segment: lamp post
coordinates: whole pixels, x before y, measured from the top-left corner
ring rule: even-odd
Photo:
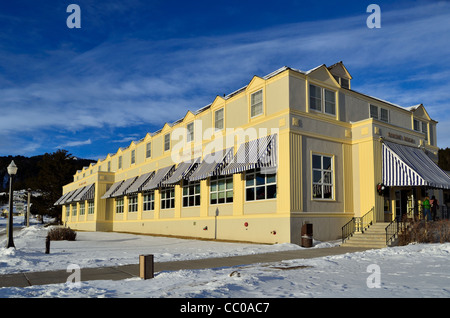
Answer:
[[[9,206],[8,227],[8,235],[6,248],[15,247],[13,239],[13,188],[12,190],[13,179],[14,175],[16,175],[18,169],[13,160],[7,168],[8,173],[10,176],[9,200]]]

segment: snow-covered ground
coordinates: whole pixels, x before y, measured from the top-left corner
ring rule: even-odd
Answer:
[[[266,298],[297,297],[415,297],[450,298],[450,243],[444,244],[414,244],[403,247],[388,248],[312,259],[303,259],[219,269],[189,270],[156,273],[155,278],[150,280],[135,278],[119,281],[100,281],[82,282],[78,285],[70,284],[59,284],[18,288],[0,288],[0,297],[91,297],[124,298],[128,297],[181,298]],[[82,267],[111,266],[138,263],[139,254],[153,254],[157,262],[241,255],[302,248],[292,244],[264,245],[188,240],[127,234],[79,232],[75,242],[60,241],[51,243],[51,254],[44,254],[46,229],[37,224],[14,234],[15,249],[5,249],[5,236],[0,239],[0,275],[14,272],[65,269],[72,263]],[[315,248],[330,247],[338,242],[316,244]],[[0,233],[5,230],[5,219],[0,219]]]

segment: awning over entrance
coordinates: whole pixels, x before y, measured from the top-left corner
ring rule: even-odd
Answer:
[[[222,170],[221,175],[233,174],[257,168],[277,168],[277,145],[276,147],[277,134],[274,134],[247,142],[241,145],[230,163]]]
[[[383,141],[382,149],[383,157],[383,183],[387,186],[426,186],[434,188],[450,189],[450,178],[432,159],[427,156],[423,150],[415,147],[406,146],[390,142]]]

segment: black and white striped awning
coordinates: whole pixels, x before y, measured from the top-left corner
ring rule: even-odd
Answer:
[[[261,138],[246,142],[242,144],[229,164],[222,170],[220,174],[223,175],[233,174],[257,168],[277,168],[277,133],[272,135],[266,136]]]
[[[169,178],[162,183],[162,186],[171,186],[179,182],[183,179],[187,179],[187,178],[197,167],[200,161],[200,158],[195,159],[195,160],[187,162],[182,162],[178,165],[176,169]]]
[[[192,174],[189,178],[189,181],[196,181],[220,174],[221,170],[228,164],[233,157],[233,147],[219,151],[206,155],[202,162]]]
[[[116,182],[115,182],[106,192],[101,198],[102,199],[106,199],[111,198],[115,191],[117,191],[124,181],[124,180]]]
[[[414,147],[406,146],[390,142],[384,141],[382,146],[383,160],[383,184],[387,186],[426,186],[436,188],[450,189],[450,177],[421,149]]]
[[[125,194],[131,194],[136,193],[141,191],[143,186],[152,179],[152,178],[155,174],[155,172],[153,170],[152,172],[146,173],[142,175],[139,176],[136,180],[129,188],[125,190]]]
[[[95,195],[95,184],[91,184],[91,185],[83,187],[81,191],[76,195],[73,197],[72,202],[81,202],[86,200],[90,200],[94,199]]]
[[[172,165],[160,169],[156,172],[155,176],[148,182],[144,185],[143,185],[141,190],[144,191],[148,191],[153,190],[160,187],[165,180],[170,177],[174,170],[175,166],[176,165]]]
[[[109,198],[114,198],[124,196],[127,189],[136,181],[138,177],[133,177],[128,179],[127,179],[121,183],[119,187],[117,187],[115,191],[109,195]]]

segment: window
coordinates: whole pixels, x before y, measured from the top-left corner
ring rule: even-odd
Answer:
[[[422,122],[422,131],[425,135],[425,140],[429,139],[428,138],[428,129],[427,124],[426,122]]]
[[[168,135],[167,133],[164,137],[164,151],[166,151],[170,150],[170,132]]]
[[[110,172],[111,170],[111,164],[110,160],[107,164],[107,171]]]
[[[199,206],[200,204],[200,182],[184,182],[183,187],[183,207]]]
[[[413,127],[415,131],[419,131],[420,133],[420,122],[418,120],[414,119],[413,122],[414,127]]]
[[[132,196],[128,196],[128,212],[137,212],[138,210],[138,196],[136,195],[130,195]]]
[[[376,119],[378,119],[378,107],[374,105],[370,105],[370,117]]]
[[[387,109],[381,108],[380,109],[380,120],[385,122],[389,122],[389,111]]]
[[[325,113],[333,115],[335,115],[335,108],[336,110],[335,103],[335,92],[325,89],[324,88],[325,96]]]
[[[88,203],[88,214],[94,214],[95,211],[94,206],[95,208],[94,201],[94,200],[89,200]]]
[[[119,156],[118,161],[118,169],[122,169],[122,156]]]
[[[327,89],[323,89],[320,87],[310,84],[310,108],[316,111],[325,113],[331,115],[336,115],[336,101],[335,92]]]
[[[135,164],[135,150],[132,150],[131,153],[131,164]]]
[[[264,91],[260,90],[252,94],[251,95],[251,117],[255,117],[261,115],[263,112],[263,92]]]
[[[70,215],[70,205],[66,205],[66,216],[69,217]]]
[[[151,142],[148,142],[146,145],[146,158],[150,158],[151,156]]]
[[[268,199],[272,199],[276,198],[276,174],[261,174],[259,171],[255,170],[246,173],[246,201],[263,200]]]
[[[229,203],[233,202],[233,176],[219,176],[215,177],[212,177],[210,183],[210,204],[216,204]]]
[[[310,109],[315,109],[313,110],[321,111],[322,98],[321,95],[321,90],[319,87],[312,85],[310,85]]]
[[[169,209],[174,208],[175,205],[174,204],[175,199],[174,196],[174,188],[167,188],[169,189],[165,189],[161,190],[161,209]]]
[[[124,211],[124,198],[122,197],[118,198],[115,199],[116,209],[116,213],[123,213]]]
[[[154,199],[155,199],[154,195],[154,191],[150,191],[152,192],[144,193],[143,198],[143,211],[150,211],[154,210]]]
[[[341,78],[340,85],[341,83],[341,87],[349,89],[350,87],[350,83],[349,79],[343,78],[341,76],[340,80]]]
[[[187,134],[186,139],[187,137],[186,141],[189,142],[194,140],[194,123],[191,123],[187,125]]]
[[[81,202],[80,204],[79,213],[80,216],[85,215],[85,202]]]
[[[312,157],[312,191],[314,199],[333,199],[333,158],[329,156],[313,154]]]
[[[77,206],[78,205],[74,204],[72,206],[72,216],[76,216],[77,214]]]
[[[224,109],[222,108],[214,112],[215,120],[215,130],[222,130],[224,127]]]

